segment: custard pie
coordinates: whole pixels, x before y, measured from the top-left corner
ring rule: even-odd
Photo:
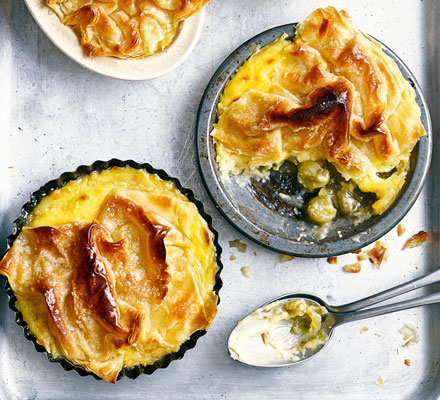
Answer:
[[[371,213],[382,214],[393,204],[403,186],[409,168],[410,154],[420,137],[426,134],[421,121],[421,111],[415,99],[415,90],[403,76],[395,61],[385,53],[381,44],[357,29],[345,11],[338,11],[332,7],[316,10],[297,26],[295,35],[291,41],[286,34],[265,47],[258,49],[238,70],[226,86],[218,105],[218,120],[211,134],[216,145],[217,163],[223,178],[240,175],[253,177],[264,176],[265,171],[279,169],[287,160],[295,165],[298,183],[313,196],[307,210],[311,220],[319,224],[324,224],[334,219],[339,210],[348,216],[361,209],[356,193],[370,193],[374,198],[369,205]],[[333,180],[329,171],[339,177]]]
[[[103,1],[95,0],[46,0],[46,4],[56,13],[62,23],[73,28],[79,38],[81,46],[90,57],[110,56],[122,59],[145,57],[162,51],[170,45],[178,34],[182,22],[203,7],[210,0],[107,0]]]
[[[215,289],[218,269],[216,248],[213,234],[195,204],[180,191],[173,182],[164,180],[141,169],[115,167],[111,169],[92,173],[70,182],[41,199],[29,216],[28,222],[0,263],[0,273],[6,276],[16,299],[16,306],[37,342],[45,348],[52,358],[61,358],[114,384],[122,369],[151,365],[169,354],[174,353],[198,331],[207,329],[215,317],[218,299]]]

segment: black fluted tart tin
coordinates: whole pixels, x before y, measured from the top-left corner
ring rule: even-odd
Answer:
[[[182,194],[195,204],[200,214],[207,224],[214,237],[214,245],[216,249],[216,261],[218,268],[215,278],[214,291],[218,299],[217,304],[220,303],[219,292],[222,286],[220,275],[223,268],[221,261],[222,250],[218,241],[218,232],[212,227],[212,219],[205,211],[202,203],[196,199],[192,190],[183,187],[178,179],[170,176],[163,170],[156,169],[147,163],[138,163],[132,160],[112,159],[108,161],[97,161],[88,166],[84,165],[79,166],[75,171],[63,173],[59,178],[48,182],[30,196],[30,200],[22,206],[19,217],[14,221],[12,233],[7,239],[7,252],[21,232],[22,228],[27,224],[29,215],[39,202],[43,198],[52,192],[63,187],[69,182],[90,174],[94,172],[98,172],[116,167],[130,167],[140,170],[144,170],[150,174],[154,174],[163,180],[172,182]],[[92,376],[98,380],[103,380],[99,376],[76,365],[61,357],[53,357],[42,345],[38,344],[37,339],[32,333],[23,318],[22,314],[16,306],[17,299],[6,278],[5,289],[9,297],[9,308],[15,312],[15,320],[17,324],[23,327],[25,338],[31,341],[38,352],[45,353],[49,361],[58,363],[67,371],[75,370],[80,376]],[[131,379],[135,379],[142,374],[150,375],[159,368],[166,368],[171,362],[182,358],[187,350],[194,348],[198,339],[205,334],[207,330],[198,330],[192,334],[188,340],[182,344],[177,352],[171,353],[149,365],[138,365],[134,367],[122,369],[117,377],[117,381],[125,376]]]

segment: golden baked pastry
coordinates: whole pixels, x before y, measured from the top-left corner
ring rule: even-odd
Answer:
[[[150,364],[177,350],[194,332],[207,329],[215,316],[218,298],[214,291],[218,269],[213,235],[195,205],[184,196],[173,183],[141,170],[126,167],[96,172],[68,183],[42,199],[29,216],[29,221],[0,263],[0,273],[6,276],[17,299],[16,305],[37,341],[54,358],[62,357],[71,363],[114,383],[123,368]]]
[[[211,133],[216,144],[217,160],[222,175],[248,173],[253,174],[272,167],[276,169],[289,158],[295,162],[319,161],[307,167],[310,178],[327,162],[332,164],[344,180],[353,182],[362,192],[373,192],[377,198],[371,208],[379,215],[390,207],[403,185],[407,174],[410,154],[418,139],[426,133],[420,119],[421,111],[415,100],[415,91],[402,75],[396,63],[386,54],[378,42],[359,31],[345,12],[328,7],[316,10],[297,26],[296,34],[292,42],[285,35],[259,50],[241,67],[226,86],[218,106],[218,122]],[[328,222],[337,212],[329,208],[325,215],[316,217],[319,223]],[[325,186],[319,182],[312,182],[310,189]],[[330,180],[324,174],[321,181]]]
[[[53,10],[64,24],[72,27],[79,37],[82,48],[92,57],[111,56],[123,59],[129,58],[150,56],[167,48],[172,42],[180,30],[180,23],[203,7],[210,0],[107,0],[103,1],[95,0],[46,0],[46,4]]]

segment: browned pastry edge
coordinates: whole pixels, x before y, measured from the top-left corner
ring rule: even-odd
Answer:
[[[324,140],[326,151],[331,158],[338,156],[349,143],[350,134],[349,131],[349,124],[353,100],[352,91],[348,83],[343,80],[338,80],[337,82],[318,88],[310,94],[307,104],[303,106],[289,110],[283,108],[277,107],[269,112],[265,117],[264,124],[267,124],[272,129],[276,126],[288,125],[293,131],[304,127],[311,128],[325,124],[327,128],[325,133],[317,130],[313,136],[308,138],[309,142],[318,143]]]
[[[102,254],[102,246],[108,248],[113,245],[113,251],[117,251],[121,244],[120,242],[114,244],[109,242],[108,238],[108,234],[103,227],[96,222],[93,222],[81,231],[79,242],[75,243],[74,245],[77,262],[75,267],[72,285],[72,292],[75,306],[80,307],[84,306],[88,308],[96,315],[98,320],[108,331],[119,334],[128,334],[128,329],[120,324],[120,313],[117,305],[115,289]],[[107,242],[107,246],[102,244]]]
[[[74,27],[79,37],[81,47],[92,57],[107,56],[114,56],[122,58],[128,58],[137,50],[140,45],[142,40],[139,28],[139,21],[133,17],[126,20],[120,20],[119,23],[123,32],[125,45],[118,43],[114,43],[110,45],[96,45],[87,40],[86,29],[96,25],[103,32],[110,34],[113,31],[110,22],[111,18],[99,3],[110,3],[121,2],[121,9],[134,7],[136,0],[98,0],[94,3],[84,5],[73,12],[65,16],[63,23]],[[176,24],[188,18],[207,4],[209,0],[182,0],[182,4],[179,10],[176,10],[173,18]],[[57,3],[57,0],[46,0],[46,5],[54,7]],[[151,0],[159,7],[161,7],[160,1]],[[142,20],[142,14],[138,17]]]
[[[171,277],[167,270],[166,257],[166,250],[164,242],[165,237],[169,231],[169,228],[156,222],[153,222],[143,208],[135,202],[127,198],[115,195],[111,198],[106,207],[112,215],[121,214],[125,214],[132,224],[139,225],[141,229],[147,233],[148,237],[146,244],[148,247],[148,253],[152,263],[148,265],[147,274],[148,280],[150,284],[148,288],[144,285],[140,286],[127,275],[121,279],[129,280],[131,285],[138,286],[136,290],[140,293],[146,292],[149,297],[153,297],[156,301],[161,301],[167,293],[167,285],[170,281]]]

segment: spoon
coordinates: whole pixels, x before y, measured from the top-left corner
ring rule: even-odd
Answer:
[[[337,306],[330,305],[315,295],[304,293],[291,293],[280,296],[268,302],[240,321],[230,334],[228,344],[230,356],[235,360],[248,365],[259,367],[279,367],[292,365],[309,359],[323,349],[330,339],[335,328],[346,323],[369,318],[398,311],[430,304],[440,303],[440,292],[372,308],[366,308],[411,291],[440,281],[440,269],[436,271],[360,300],[343,305]],[[322,344],[309,349],[305,349],[302,353],[289,359],[279,353],[273,345],[268,346],[260,330],[266,329],[270,321],[266,319],[262,322],[260,328],[256,321],[255,313],[267,313],[267,309],[278,309],[293,300],[300,300],[305,299],[308,304],[323,307],[327,313],[322,316],[322,324],[326,330],[326,337]],[[285,319],[270,326],[274,329],[276,340],[282,346],[292,346],[294,336],[291,332],[292,322]],[[241,347],[237,351],[237,342]]]

